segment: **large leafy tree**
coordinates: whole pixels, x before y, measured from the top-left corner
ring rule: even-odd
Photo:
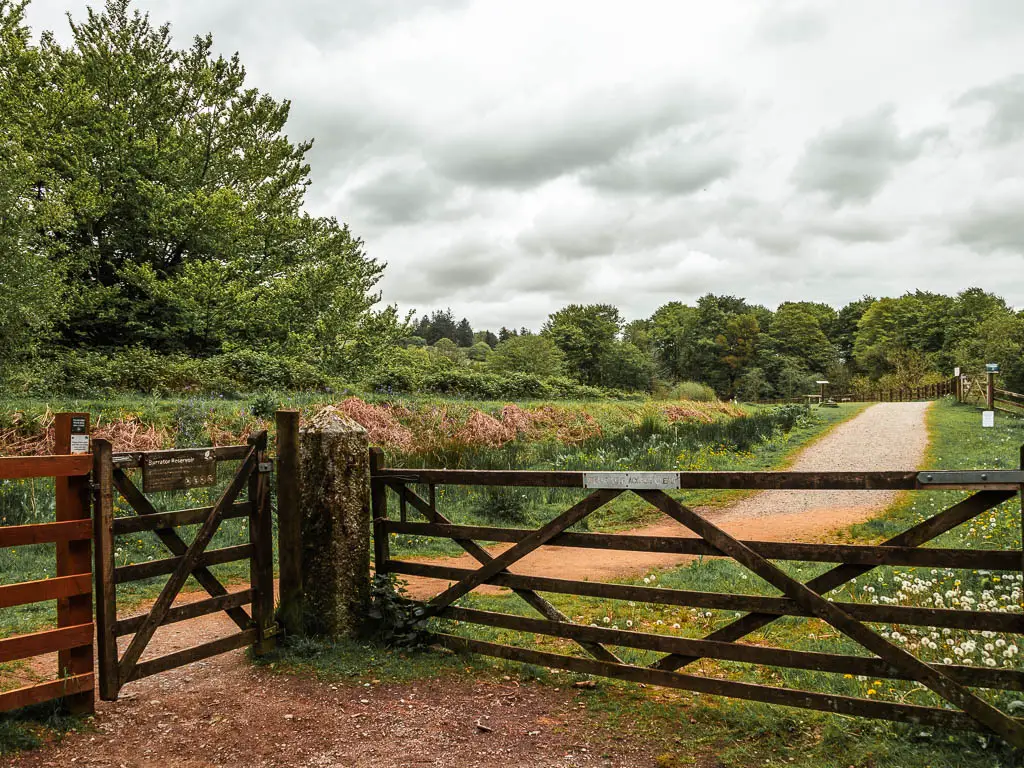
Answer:
[[[623,322],[618,309],[612,305],[602,304],[585,305],[571,304],[550,315],[543,327],[543,333],[551,339],[564,355],[569,370],[583,383],[601,386],[605,359],[611,352],[622,328]]]
[[[493,372],[501,374],[518,373],[532,374],[540,377],[559,376],[564,372],[565,358],[558,346],[547,335],[525,335],[509,336],[506,340],[499,342],[487,359],[487,365]]]
[[[0,110],[6,115],[24,115],[20,137],[5,129],[5,142],[21,148],[18,169],[0,175],[24,197],[28,179],[35,196],[28,210],[34,221],[18,225],[21,259],[38,256],[66,278],[60,334],[65,344],[97,349],[141,345],[157,351],[207,356],[246,346],[273,354],[302,356],[329,373],[347,374],[371,362],[400,326],[394,310],[375,311],[379,296],[374,289],[384,267],[365,255],[361,242],[333,218],[312,218],[301,211],[309,182],[308,141],[292,142],[285,133],[290,106],[246,85],[246,72],[238,57],[214,56],[211,36],[199,37],[184,51],[173,46],[168,26],[156,27],[127,0],[109,0],[101,11],[89,10],[83,21],[71,23],[72,44],[63,48],[47,33],[33,50],[15,24],[21,7],[2,0],[4,74],[21,68],[20,88],[0,87],[0,98],[18,100],[29,108]],[[45,232],[45,245],[25,248],[33,233]],[[19,91],[37,94],[35,98],[18,98]]]
[[[819,322],[820,315],[802,304],[790,303],[781,306],[773,317],[771,327],[771,337],[778,352],[797,361],[809,372],[824,373],[836,357],[835,349],[823,331]]]

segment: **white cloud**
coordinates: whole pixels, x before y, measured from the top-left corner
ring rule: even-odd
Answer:
[[[1024,115],[1020,51],[1024,46],[1024,5],[1016,0],[930,0],[673,2],[422,0],[292,0],[148,0],[141,4],[158,21],[168,20],[180,46],[197,33],[212,32],[220,52],[239,51],[253,85],[292,102],[291,137],[315,137],[309,209],[347,221],[372,255],[388,262],[384,299],[423,311],[450,306],[479,326],[534,326],[564,302],[609,301],[630,317],[644,316],[668,299],[691,301],[706,291],[739,295],[770,306],[791,298],[840,302],[916,289],[954,291],[978,283],[1024,306],[1024,237],[1017,214],[1024,202]],[[82,16],[85,0],[33,0],[28,19],[67,40],[63,10]]]

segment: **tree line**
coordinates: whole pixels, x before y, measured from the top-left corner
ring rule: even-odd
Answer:
[[[413,325],[416,335],[401,340],[408,349],[441,345],[449,360],[468,366],[486,366],[491,372],[565,376],[591,387],[654,391],[687,381],[706,383],[721,397],[749,399],[788,397],[816,391],[816,381],[828,380],[835,392],[864,392],[929,384],[950,377],[955,367],[978,372],[989,362],[1000,362],[1004,384],[1011,388],[1024,388],[1024,312],[1015,311],[1000,296],[971,287],[953,296],[915,290],[894,298],[864,297],[837,309],[821,302],[785,302],[773,311],[739,297],[707,294],[692,305],[672,301],[658,308],[650,317],[626,322],[617,308],[608,304],[570,305],[552,313],[539,331],[474,332],[467,319],[458,324],[461,334],[424,336],[423,329],[437,330],[437,320],[452,317],[451,311],[437,312]]]

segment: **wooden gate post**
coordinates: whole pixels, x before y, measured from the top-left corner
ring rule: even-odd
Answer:
[[[116,631],[116,594],[113,523],[112,448],[110,441],[96,438],[93,442],[93,455],[95,568],[98,658],[99,662],[99,694],[101,699],[107,701],[117,700],[119,688],[118,677]]]
[[[57,522],[90,519],[90,479],[88,475],[55,478],[55,517]],[[89,437],[90,417],[89,413],[60,413],[55,416],[55,454],[90,453]],[[91,540],[80,540],[56,543],[56,572],[58,577],[92,572]],[[93,623],[92,594],[86,594],[57,600],[57,628]],[[87,645],[60,651],[58,655],[58,672],[61,677],[93,673],[93,652],[91,643]],[[65,702],[71,712],[80,714],[94,712],[94,693],[90,690],[65,697]]]
[[[287,635],[299,635],[302,631],[302,542],[301,537],[302,521],[300,511],[299,412],[295,410],[278,410],[276,414],[277,489],[278,509],[279,592],[278,622]]]
[[[255,592],[252,605],[253,617],[258,633],[258,640],[254,647],[255,653],[262,654],[273,649],[275,645],[276,625],[274,621],[273,538],[269,481],[270,466],[267,455],[267,435],[265,431],[249,438],[248,444],[256,451],[256,465],[248,478],[248,497],[251,507],[249,525],[253,552],[250,562],[250,582]]]
[[[302,557],[303,631],[337,637],[352,637],[361,633],[368,618],[370,603],[370,484],[368,435],[363,427],[331,406],[315,416],[308,427],[300,431],[300,505],[302,520]]]

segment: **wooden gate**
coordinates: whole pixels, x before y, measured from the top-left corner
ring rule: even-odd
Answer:
[[[204,449],[192,450],[113,454],[108,441],[94,440],[96,501],[94,515],[96,547],[97,625],[100,697],[115,701],[121,688],[132,681],[248,645],[263,653],[274,644],[272,530],[266,431],[242,445]],[[234,621],[239,631],[231,635],[159,657],[139,660],[159,627],[222,611]],[[219,462],[240,460],[241,464],[214,506],[159,513],[147,496],[147,467],[152,471],[154,491],[212,484]],[[170,576],[150,609],[141,615],[118,619],[117,585],[166,574]],[[121,566],[115,562],[116,536],[133,535],[151,530],[173,555],[169,558]],[[250,560],[250,588],[231,593],[210,570],[210,566],[240,560]],[[248,518],[249,543],[207,550],[223,519]],[[211,597],[175,607],[173,602],[191,575]],[[128,505],[135,516],[114,516],[114,489]],[[187,543],[174,528],[189,525],[200,526],[191,543]],[[127,469],[143,468],[142,490],[129,477]],[[199,461],[205,467],[198,473],[181,469]],[[133,636],[122,652],[118,651],[118,637]],[[237,501],[243,489],[247,489],[246,501]]]
[[[470,636],[436,633],[435,642],[449,648],[588,674],[802,708],[952,728],[980,729],[996,733],[1016,747],[1024,747],[1024,722],[995,707],[971,688],[1024,691],[1024,671],[923,661],[868,624],[881,623],[1024,634],[1022,613],[831,601],[826,594],[881,565],[957,569],[984,569],[1019,574],[1024,564],[1021,551],[927,548],[922,545],[1016,496],[1024,486],[1024,471],[936,472],[550,472],[398,469],[383,468],[378,453],[371,460],[376,571],[448,580],[450,586],[428,602],[419,604],[420,615],[574,640],[589,657],[572,656],[478,640]],[[707,518],[677,501],[666,490],[699,488],[765,490],[968,490],[974,494],[877,546],[753,541],[739,541]],[[729,557],[781,591],[778,597],[713,593],[532,576],[508,570],[541,545]],[[583,488],[591,492],[552,521],[536,530],[454,525],[438,510],[434,485],[454,485]],[[955,709],[772,686],[676,671],[702,658],[870,677],[917,681]],[[606,599],[734,611],[743,614],[702,639],[575,624],[539,592],[569,594]],[[696,534],[697,538],[578,533],[567,530],[622,493],[633,493]],[[802,651],[736,642],[786,615],[821,619],[872,655],[864,656]],[[481,564],[476,570],[391,559],[387,539],[392,534],[450,538]],[[454,602],[485,583],[508,587],[542,615],[540,619],[455,606]],[[804,583],[771,561],[825,562],[838,564]],[[611,648],[616,646],[664,653],[648,667],[623,662]],[[387,492],[399,496],[402,521],[388,519]],[[513,543],[513,547],[492,556],[476,540]],[[428,522],[406,522],[408,507],[422,514]],[[416,483],[430,489],[426,499],[414,489]]]

